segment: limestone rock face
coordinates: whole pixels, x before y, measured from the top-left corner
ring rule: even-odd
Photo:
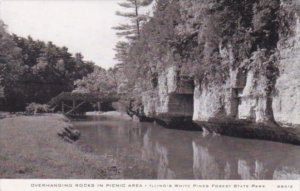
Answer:
[[[178,117],[192,116],[193,112],[193,99],[192,95],[193,91],[189,93],[190,89],[188,88],[183,88],[187,86],[180,86],[181,83],[180,80],[177,80],[178,76],[176,74],[176,70],[172,67],[166,71],[166,72],[159,76],[158,83],[159,84],[158,89],[158,102],[156,110],[156,114],[166,116],[164,115]]]
[[[298,169],[293,169],[288,167],[284,167],[281,169],[276,169],[274,173],[273,178],[275,180],[299,180],[300,178],[300,173]]]
[[[150,117],[154,117],[156,114],[156,109],[158,102],[157,95],[155,93],[148,91],[150,92],[145,92],[142,96],[142,101],[144,109],[144,112],[146,116]]]
[[[159,116],[174,117],[188,117],[193,115],[193,88],[189,81],[180,76],[176,67],[171,67],[164,72],[162,72],[158,79],[158,91],[157,95],[152,92],[147,92],[142,96],[142,100],[144,108],[144,112],[146,116],[151,117]]]
[[[280,59],[279,68],[280,74],[277,80],[275,88],[276,88],[276,94],[273,99],[273,107],[274,117],[276,121],[284,125],[300,125],[300,22],[298,17],[297,22],[295,29],[295,36],[289,39],[285,47],[280,47]]]
[[[229,73],[228,79],[224,83],[206,82],[206,84],[195,82],[194,99],[194,108],[193,121],[209,121],[210,119],[227,118],[236,118],[238,114],[238,107],[239,101],[238,97],[240,92],[240,89],[244,89],[245,83],[246,75],[243,70],[236,68],[231,67]],[[222,60],[229,63],[232,66],[234,62],[233,52],[230,44],[224,48],[219,44],[219,50]]]
[[[238,106],[239,102],[238,97],[239,90],[243,86],[245,79],[245,75],[241,71],[230,69],[230,75],[227,82],[223,84],[216,84],[212,82],[205,85],[197,83],[196,84],[194,92],[194,108],[193,121],[208,121],[214,118],[222,118],[226,117],[231,118],[236,118],[238,111]]]
[[[232,47],[230,45],[224,46],[219,45],[219,50],[222,61],[227,62],[230,67],[228,78],[223,82],[216,83],[212,81],[206,82],[199,82],[195,79],[194,83],[187,77],[181,74],[180,68],[173,66],[169,67],[159,74],[156,94],[146,92],[143,96],[144,113],[149,116],[193,117],[193,120],[199,122],[207,122],[214,119],[223,119],[234,122],[245,122],[262,123],[275,122],[281,125],[291,127],[296,127],[300,126],[300,26],[300,19],[297,18],[296,26],[290,26],[294,32],[292,36],[287,39],[280,37],[278,47],[279,57],[274,53],[264,49],[259,49],[253,53],[252,58],[245,58],[244,63],[235,64]],[[272,72],[276,70],[275,80],[270,76],[268,72]],[[271,69],[267,67],[271,64]],[[286,3],[282,0],[282,4]],[[281,44],[284,40],[284,45]]]
[[[256,122],[264,122],[269,121],[272,117],[273,116],[269,116],[270,110],[269,112],[268,100],[268,96],[266,95],[267,79],[265,76],[259,75],[256,78],[253,71],[249,71],[247,75],[247,79],[246,84],[240,96],[240,104],[238,108],[238,118],[240,119],[244,119],[253,120]]]
[[[238,74],[236,71],[232,70],[229,78],[226,84],[214,84],[212,83],[207,86],[203,86],[200,84],[196,84],[194,95],[194,112],[193,119],[196,121],[207,121],[213,118],[219,118],[224,117],[234,119],[251,120],[259,123],[271,121],[273,117],[272,117],[271,101],[270,97],[266,95],[266,90],[268,79],[264,76],[254,76],[254,71],[250,70],[245,75],[244,73]]]
[[[179,69],[175,66],[173,66],[169,68],[168,69],[163,75],[166,75],[167,79],[167,90],[168,94],[181,94],[192,95],[194,90],[193,85],[193,80],[189,79],[188,76],[180,75],[180,69]],[[161,80],[165,81],[162,79],[161,79]]]
[[[212,118],[214,118],[223,113],[225,104],[224,102],[225,98],[225,86],[222,86],[212,85],[209,87],[203,87],[199,84],[195,87],[194,100],[194,109],[193,120],[198,121],[207,121]]]

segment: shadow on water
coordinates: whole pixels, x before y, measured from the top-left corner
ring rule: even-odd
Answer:
[[[203,137],[201,132],[197,132],[168,129],[149,123],[136,123],[129,121],[111,121],[102,119],[101,121],[97,120],[79,121],[73,123],[82,133],[82,137],[79,143],[82,148],[89,148],[88,151],[98,154],[105,155],[116,160],[123,169],[124,177],[130,179],[300,179],[300,147],[291,145],[264,141],[243,139],[221,136],[209,136]]]

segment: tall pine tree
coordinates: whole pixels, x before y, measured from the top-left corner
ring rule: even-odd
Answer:
[[[135,39],[139,39],[140,35],[141,24],[147,20],[147,15],[142,13],[141,14],[140,8],[149,6],[152,2],[154,0],[123,0],[126,1],[118,4],[123,8],[130,10],[129,12],[124,12],[118,11],[117,10],[116,15],[128,18],[130,19],[130,23],[128,24],[121,24],[118,26],[114,27],[115,30],[118,30],[117,35],[120,36],[133,40]]]
[[[116,52],[115,59],[119,61],[119,65],[122,65],[125,61],[127,50],[129,46],[130,42],[131,42],[139,39],[140,37],[141,26],[145,20],[146,22],[148,17],[147,14],[142,13],[141,8],[149,6],[153,1],[154,0],[124,0],[124,2],[118,4],[123,8],[128,10],[130,10],[125,12],[119,11],[116,12],[116,15],[124,17],[129,19],[129,22],[126,24],[121,24],[115,27],[112,28],[118,31],[117,32],[116,34],[120,37],[125,37],[129,42],[123,41],[118,42],[115,48]]]

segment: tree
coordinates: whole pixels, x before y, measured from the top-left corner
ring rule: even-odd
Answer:
[[[128,54],[129,43],[124,41],[119,41],[116,45],[114,49],[116,51],[115,58],[115,59],[119,61],[119,63],[117,63],[116,67],[121,67],[122,65],[126,60],[126,58]]]
[[[27,106],[25,105],[32,102],[41,103],[46,103],[53,97],[64,91],[66,92],[74,90],[74,81],[80,79],[93,71],[94,67],[94,64],[83,60],[83,57],[79,52],[73,56],[68,51],[67,47],[59,47],[51,42],[46,43],[42,41],[32,39],[31,37],[23,38],[16,35],[12,35],[11,42],[16,47],[13,49],[3,49],[3,50],[9,50],[9,52],[2,55],[12,55],[14,49],[19,50],[19,56],[22,73],[18,73],[8,70],[8,67],[16,66],[16,64],[6,64],[5,71],[6,76],[11,76],[16,78],[15,83],[7,83],[8,78],[6,77],[4,83],[9,85],[10,84],[11,88],[5,88],[7,94],[6,105],[11,105],[10,110],[22,110]],[[0,55],[2,50],[0,44]],[[0,42],[5,42],[4,39]]]
[[[130,19],[129,23],[125,24],[121,24],[115,27],[112,28],[116,30],[117,30],[117,36],[122,37],[130,41],[138,40],[140,37],[141,29],[141,25],[145,22],[147,21],[148,16],[145,14],[141,13],[140,9],[148,6],[154,1],[152,0],[124,0],[124,2],[118,4],[123,8],[131,10],[128,12],[124,12],[118,11],[117,10],[116,15],[128,18]],[[116,45],[115,50],[116,52],[115,59],[119,61],[119,62],[116,67],[122,67],[122,65],[126,62],[126,58],[128,54],[128,49],[130,44],[131,43],[126,41],[122,40],[124,41],[119,41]]]
[[[91,73],[81,79],[74,82],[75,87],[76,87],[74,91],[72,92],[79,93],[86,93],[99,94],[107,96],[111,95],[115,95],[117,91],[117,83],[114,74],[115,70],[111,69],[107,71],[104,69],[100,67],[95,66],[94,72]]]
[[[118,11],[115,13],[119,16],[125,17],[130,19],[130,23],[128,24],[121,24],[118,26],[114,27],[114,29],[120,31],[116,33],[119,36],[125,37],[125,38],[133,40],[134,39],[139,39],[140,35],[141,23],[147,21],[147,15],[145,14],[140,13],[140,8],[143,7],[149,6],[152,2],[154,0],[123,0],[126,2],[119,3],[120,6],[124,8],[132,10],[129,12],[122,12]]]
[[[179,6],[178,1],[166,0],[156,1],[153,12],[153,15],[148,22],[144,23],[144,24],[140,32],[140,38],[130,44],[129,48],[126,49],[127,53],[126,63],[125,68],[123,72],[127,78],[128,83],[130,87],[128,88],[130,93],[134,89],[135,83],[143,81],[146,82],[152,82],[152,86],[155,87],[157,86],[157,72],[158,68],[164,67],[169,64],[174,64],[173,60],[166,59],[172,50],[173,42],[177,40],[176,33],[176,27],[180,21]]]
[[[14,42],[12,38],[6,31],[6,26],[0,19],[0,89],[2,96],[7,97],[5,98],[11,99],[12,95],[16,95],[18,94],[16,90],[15,85],[20,78],[24,70],[24,67],[22,67],[22,60],[21,49],[17,47],[16,43]]]

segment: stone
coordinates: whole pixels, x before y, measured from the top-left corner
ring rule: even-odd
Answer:
[[[206,86],[202,86],[201,84],[197,84],[195,88],[194,99],[194,107],[193,120],[198,121],[208,121],[213,118],[215,118],[219,116],[224,114],[225,98],[225,85],[220,85],[210,84]]]
[[[142,102],[144,109],[144,114],[149,117],[154,117],[156,114],[157,101],[158,102],[157,96],[154,92],[150,91],[148,92],[143,93],[142,98]]]
[[[274,117],[276,121],[284,126],[294,127],[300,125],[300,48],[300,21],[298,16],[297,21],[295,28],[295,36],[290,38],[287,42],[290,46],[280,47],[279,46],[280,58],[279,68],[280,74],[276,82],[275,89],[276,87],[276,92],[273,98],[273,109]]]
[[[163,74],[159,76],[158,83],[158,99],[155,105],[156,105],[155,110],[156,115],[161,116],[171,116],[176,117],[176,116],[180,117],[191,116],[193,115],[193,95],[187,94],[175,94],[173,90],[169,90],[169,87],[175,86],[170,81],[174,82],[175,81],[168,79],[175,76],[169,75],[174,73],[170,72],[170,71],[166,73],[161,73]],[[170,70],[173,71],[172,67]]]
[[[261,75],[254,77],[254,70],[249,70],[247,76],[247,80],[244,88],[240,97],[240,104],[238,108],[238,119],[244,119],[251,120],[255,121],[259,123],[271,121],[272,116],[267,115],[270,113],[268,103],[268,98],[266,94],[267,81],[268,81],[266,77]]]
[[[181,75],[180,70],[177,66],[173,66],[169,68],[168,68],[166,72],[168,92],[168,94],[184,94],[193,95],[194,88],[193,87],[193,81],[189,76]]]
[[[298,168],[290,167],[289,164],[287,164],[283,166],[279,168],[278,168],[274,171],[273,178],[275,180],[299,180],[300,178],[300,169]]]
[[[199,82],[196,78],[194,83],[190,83],[188,75],[183,75],[179,67],[173,66],[167,68],[158,75],[158,87],[152,92],[148,92],[143,95],[143,103],[145,115],[157,118],[166,123],[176,122],[180,119],[188,119],[192,118],[198,125],[212,133],[214,132],[231,136],[269,140],[290,143],[300,145],[300,70],[300,19],[296,12],[296,25],[291,27],[294,31],[292,36],[286,39],[281,33],[278,45],[279,58],[276,52],[270,52],[264,49],[259,49],[253,53],[250,58],[246,58],[237,65],[231,45],[219,45],[219,51],[222,62],[228,64],[229,68],[229,76],[223,82],[215,82],[214,80],[203,82]],[[206,42],[204,50],[208,52],[204,55],[210,56],[211,47],[215,47]],[[281,6],[283,10],[286,2],[282,1]],[[261,166],[257,164],[258,173]]]
[[[246,76],[243,72],[236,69],[235,70],[231,68],[229,77],[226,82],[222,84],[218,84],[213,82],[209,82],[206,84],[200,84],[199,82],[195,82],[194,99],[194,107],[193,120],[198,121],[208,121],[215,118],[225,118],[234,119],[238,116],[239,98],[240,94],[243,89],[246,82]]]

